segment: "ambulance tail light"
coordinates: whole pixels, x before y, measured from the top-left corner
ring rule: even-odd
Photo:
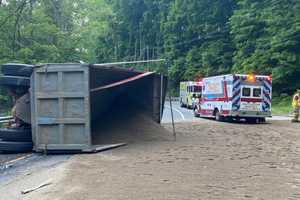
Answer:
[[[201,80],[202,81],[197,81],[197,85],[199,86],[203,86],[203,81]]]
[[[272,75],[271,75],[267,77],[268,82],[269,81],[272,81]]]

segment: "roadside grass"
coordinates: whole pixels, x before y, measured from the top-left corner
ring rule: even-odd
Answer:
[[[292,96],[282,95],[279,97],[273,97],[272,104],[272,115],[287,115],[291,113],[293,109],[292,108],[292,104],[291,106],[292,100]]]

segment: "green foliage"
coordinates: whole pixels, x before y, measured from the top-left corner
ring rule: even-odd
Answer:
[[[272,101],[273,102],[272,109],[272,113],[275,115],[287,115],[292,113],[293,112],[292,103],[292,95],[283,94],[279,96],[275,96]]]
[[[12,100],[6,95],[6,92],[0,89],[0,114],[8,112],[8,109],[11,105]]]
[[[83,1],[77,0],[50,0],[44,1],[38,0],[34,1],[22,0],[13,0],[8,3],[0,3],[0,62],[12,62],[33,63],[78,62],[81,60],[88,62],[96,62],[95,50],[97,46],[96,39],[103,34],[108,34],[106,25],[108,17],[111,15],[111,10],[104,0]]]
[[[272,74],[275,93],[287,92],[291,94],[295,89],[300,87],[300,83],[299,79],[300,73],[300,56],[299,52],[300,42],[300,32],[299,28],[300,22],[300,2],[296,0],[265,0],[261,1],[247,0],[241,0],[238,5],[238,9],[234,13],[230,20],[231,27],[231,31],[236,48],[234,59],[233,71],[245,73],[252,72],[262,74]]]
[[[296,0],[242,0],[238,1],[228,0],[177,0],[173,1],[165,0],[150,1],[146,0],[131,0],[127,2],[112,0],[112,10],[115,15],[108,24],[109,30],[108,35],[103,35],[98,38],[97,56],[99,62],[119,60],[129,60],[159,58],[166,58],[168,62],[168,72],[171,88],[178,88],[179,81],[196,79],[200,77],[237,72],[242,73],[254,73],[268,75],[273,75],[275,93],[287,92],[292,93],[295,89],[300,87],[299,77],[300,73],[299,47],[300,35],[300,3]],[[150,49],[150,53],[146,51]]]
[[[42,0],[29,1],[25,0],[11,0],[0,3],[0,62],[17,62],[34,63],[57,62],[78,62],[82,60],[86,62],[95,63],[165,58],[168,62],[159,64],[131,66],[140,70],[152,70],[168,74],[172,90],[176,92],[180,81],[197,79],[201,77],[230,73],[248,73],[253,72],[258,74],[273,75],[275,95],[284,92],[291,94],[296,88],[300,88],[300,4],[299,0],[167,0]]]
[[[0,63],[15,62],[31,64],[46,63],[63,63],[78,62],[82,60],[86,62],[96,62],[96,58],[97,38],[101,35],[108,35],[107,20],[112,13],[110,8],[104,0],[24,0],[11,0],[9,1],[0,1]],[[9,101],[6,96],[5,92],[0,92],[0,113],[9,106]]]

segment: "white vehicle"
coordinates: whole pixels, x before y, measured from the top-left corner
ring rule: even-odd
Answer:
[[[245,119],[250,122],[264,122],[266,117],[271,117],[272,86],[272,76],[257,76],[252,74],[250,75],[232,74],[234,75],[227,75],[204,78],[202,81],[203,82],[202,93],[202,97],[198,104],[193,107],[195,116],[208,117],[212,117],[219,121],[222,121],[226,119]]]
[[[180,103],[181,107],[193,108],[199,101],[198,101],[201,96],[202,88],[202,83],[200,82],[188,81],[186,82],[180,82]]]

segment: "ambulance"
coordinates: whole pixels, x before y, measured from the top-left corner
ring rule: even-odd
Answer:
[[[226,75],[204,78],[202,81],[202,95],[198,103],[193,108],[195,117],[207,117],[214,118],[218,121],[233,120],[245,120],[249,122],[265,122],[265,117],[271,117],[272,87],[272,76],[264,76],[251,74],[247,75],[239,74],[233,74],[231,75]]]
[[[184,82],[180,82],[180,103],[181,107],[191,108],[195,107],[196,104],[201,96],[202,90],[202,86],[199,82],[195,81],[188,81]]]

